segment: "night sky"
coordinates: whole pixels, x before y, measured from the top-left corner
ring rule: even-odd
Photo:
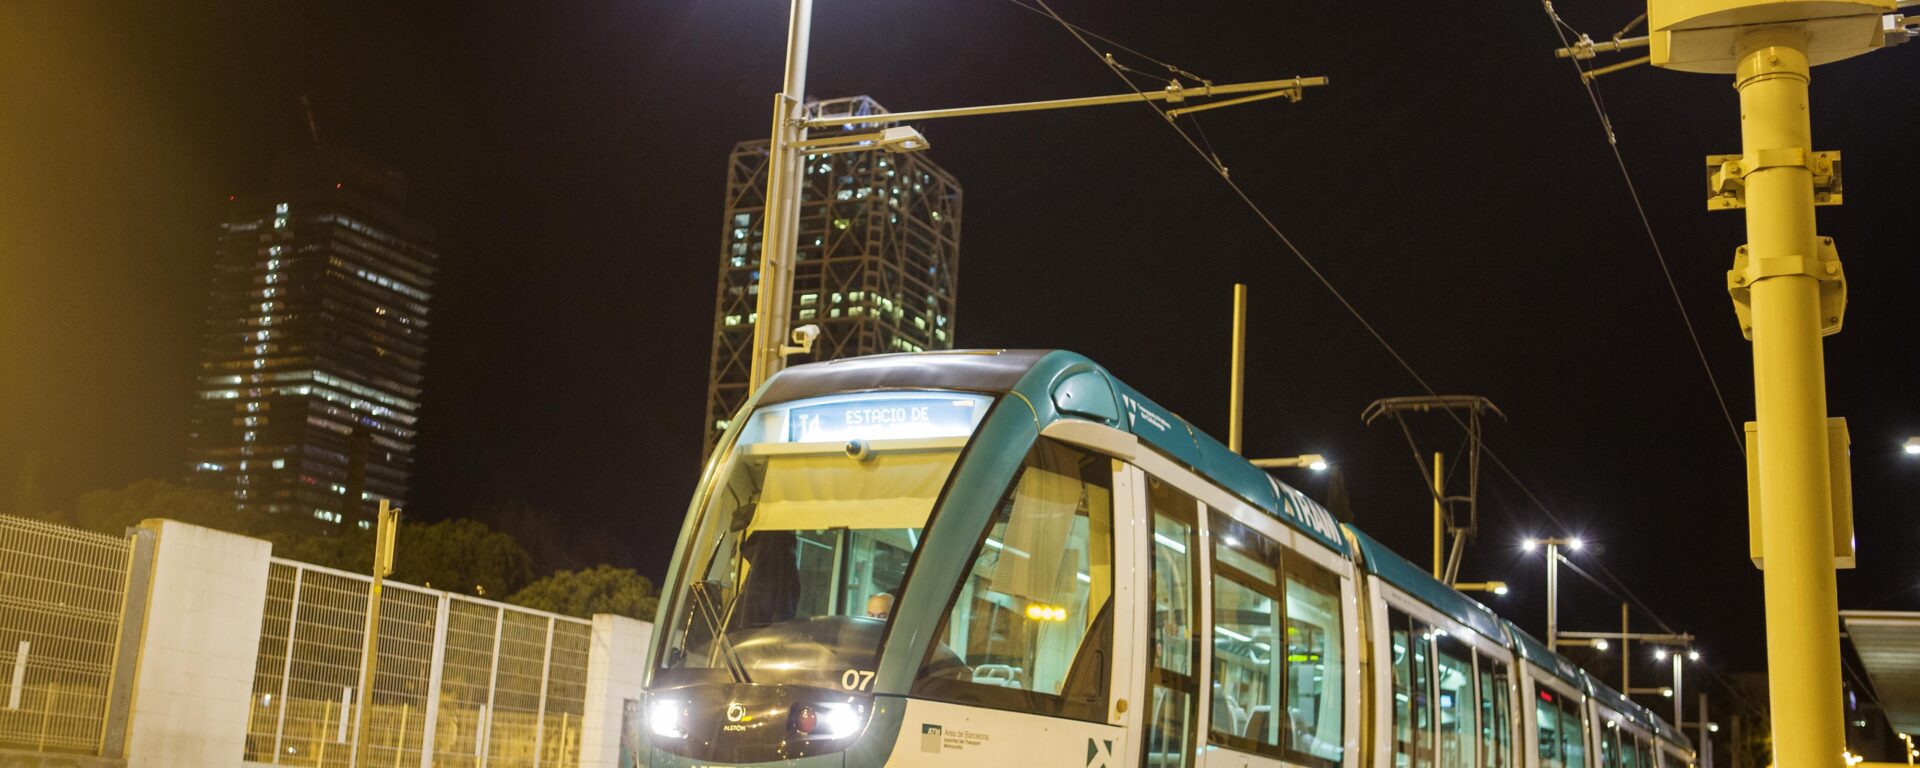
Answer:
[[[95,3],[31,0],[0,5],[0,490],[10,488],[27,449],[42,455],[48,500],[183,472],[195,355],[218,218],[226,196],[262,190],[272,158],[309,142],[300,96],[310,97],[322,136],[392,161],[412,176],[411,212],[442,233],[413,513],[440,519],[515,499],[549,510],[582,564],[604,560],[660,576],[696,479],[727,152],[735,141],[764,136],[781,72],[787,6],[779,0],[641,0],[551,3]],[[1489,396],[1510,418],[1489,426],[1489,445],[1570,528],[1604,549],[1575,557],[1604,564],[1676,629],[1695,632],[1721,670],[1764,667],[1759,573],[1746,562],[1744,467],[1591,108],[1537,2],[1384,6],[1341,2],[1055,3],[1067,19],[1218,82],[1328,75],[1300,104],[1271,101],[1201,115],[1206,138],[1249,193],[1438,391]],[[1230,284],[1251,284],[1248,453],[1325,453],[1340,465],[1361,526],[1423,563],[1430,529],[1426,494],[1398,429],[1360,423],[1367,402],[1420,389],[1163,122],[1142,106],[930,122],[919,126],[966,189],[956,341],[967,347],[1062,347],[1083,353],[1215,435],[1225,435]],[[1821,210],[1821,233],[1836,237],[1852,288],[1845,331],[1827,342],[1830,411],[1851,423],[1861,569],[1841,575],[1842,608],[1920,609],[1914,506],[1920,468],[1899,446],[1920,428],[1911,291],[1920,285],[1913,249],[1917,45],[1819,68],[1814,75],[1815,147],[1846,152],[1846,205]],[[1125,87],[1057,25],[1005,0],[819,0],[810,95],[869,94],[895,111],[1120,92]],[[1703,155],[1740,150],[1731,79],[1639,68],[1601,80],[1618,139],[1735,420],[1752,418],[1750,345],[1740,337],[1722,281],[1744,230],[1740,214],[1704,210]],[[1516,485],[1489,466],[1483,486],[1483,529],[1462,576],[1513,582],[1515,595],[1489,601],[1537,633],[1544,628],[1543,566],[1513,546],[1523,534],[1560,534]],[[1613,629],[1619,602],[1569,573],[1563,580],[1563,628]],[[1562,3],[1569,22],[1604,37],[1644,8],[1614,0]],[[1457,447],[1458,429],[1434,419],[1421,430],[1427,449]],[[1324,500],[1325,476],[1282,475]]]

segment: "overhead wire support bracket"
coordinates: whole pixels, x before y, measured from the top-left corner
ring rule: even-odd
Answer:
[[[1163,89],[1112,95],[929,110],[888,113],[881,117],[888,122],[903,122],[972,116],[1159,101],[1182,104],[1186,99],[1251,93],[1257,97],[1217,102],[1196,106],[1214,107],[1284,96],[1297,102],[1304,88],[1328,85],[1328,77],[1317,76],[1219,85],[1181,86],[1176,82]],[[838,126],[876,122],[876,115],[807,118],[803,127],[812,128]]]

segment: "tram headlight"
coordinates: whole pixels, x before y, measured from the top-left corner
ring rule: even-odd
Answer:
[[[649,704],[648,717],[649,727],[654,735],[662,738],[677,739],[685,738],[688,734],[685,728],[685,720],[687,713],[685,702],[673,699],[655,699]]]
[[[864,725],[865,715],[861,708],[847,702],[828,702],[815,704],[803,704],[796,708],[791,721],[793,729],[807,738],[818,739],[840,739],[855,735]]]

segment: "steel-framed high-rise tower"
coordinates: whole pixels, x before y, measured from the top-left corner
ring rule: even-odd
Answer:
[[[369,527],[379,499],[405,504],[415,438],[435,255],[432,230],[401,213],[406,183],[402,174],[347,148],[325,144],[278,162],[267,194],[233,197],[220,230],[192,424],[192,476],[197,484],[229,492],[240,510],[283,516],[290,525],[312,528]]]
[[[822,331],[813,346],[811,360],[827,360],[881,353],[950,349],[954,345],[962,190],[955,178],[921,154],[870,150],[806,157],[792,302],[794,326],[817,325]],[[730,155],[704,437],[704,456],[745,401],[750,371],[767,177],[768,141],[739,142]],[[847,132],[866,132],[889,126],[885,109],[866,96],[808,102],[808,116],[876,116],[873,122],[846,126]]]

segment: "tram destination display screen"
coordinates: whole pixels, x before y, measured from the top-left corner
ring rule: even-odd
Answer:
[[[854,399],[796,407],[789,412],[789,435],[792,442],[953,437],[968,435],[979,421],[985,400],[947,395],[943,396],[888,396]]]

